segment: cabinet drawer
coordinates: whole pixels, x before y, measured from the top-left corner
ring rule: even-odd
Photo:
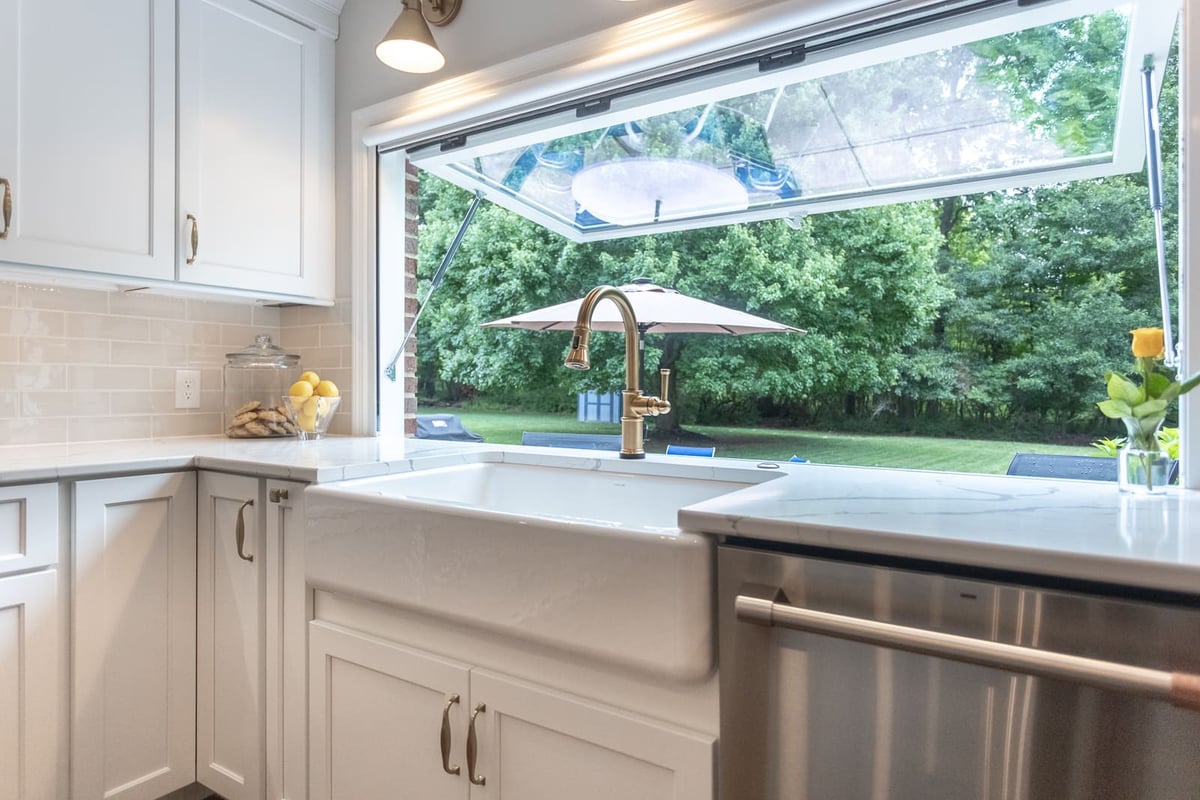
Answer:
[[[11,573],[49,566],[58,561],[58,484],[52,483],[20,486],[0,487],[0,576]]]

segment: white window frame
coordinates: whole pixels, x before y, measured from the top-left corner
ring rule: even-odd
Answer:
[[[864,0],[831,0],[815,4],[807,0],[782,0],[769,6],[733,7],[725,0],[692,0],[571,42],[565,43],[474,73],[447,80],[354,112],[351,123],[352,281],[355,341],[378,342],[378,354],[371,348],[355,348],[353,429],[360,435],[375,434],[375,398],[381,394],[385,407],[379,418],[380,434],[396,434],[402,430],[402,413],[395,413],[395,391],[383,374],[384,363],[397,348],[404,331],[393,323],[380,330],[375,319],[376,296],[403,298],[403,276],[382,276],[376,286],[376,265],[379,252],[403,246],[401,226],[376,230],[376,152],[394,143],[448,135],[474,121],[526,113],[556,97],[630,84],[636,77],[680,63],[700,64],[746,42],[768,43],[800,29],[836,19],[840,25],[921,2],[912,0],[880,4]],[[1197,272],[1200,249],[1190,242],[1191,231],[1200,231],[1200,209],[1187,202],[1189,195],[1200,196],[1200,80],[1188,80],[1189,64],[1200,63],[1200,10],[1194,8],[1200,0],[1184,0],[1180,74],[1181,90],[1180,339],[1184,372],[1191,375],[1200,365],[1200,297],[1200,279],[1188,280]],[[1181,484],[1188,489],[1200,489],[1200,437],[1188,433],[1200,430],[1200,396],[1184,396],[1180,408],[1182,469]]]

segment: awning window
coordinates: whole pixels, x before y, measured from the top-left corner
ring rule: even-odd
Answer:
[[[727,68],[651,83],[643,90],[583,99],[577,105],[408,149],[415,164],[580,242],[585,241],[1100,176],[1140,169],[1144,159],[1139,71],[1145,62],[1164,63],[1178,8],[1170,2],[1150,0],[1123,5],[1069,0],[1028,5],[983,3],[865,30],[847,30],[797,42],[759,58],[733,60]]]

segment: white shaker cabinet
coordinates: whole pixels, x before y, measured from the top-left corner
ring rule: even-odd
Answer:
[[[714,738],[626,711],[317,621],[310,624],[310,723],[311,795],[314,800],[381,800],[395,796],[396,785],[404,785],[414,797],[525,800],[711,800],[714,791]]]
[[[179,138],[178,189],[179,279],[184,282],[325,299],[333,298],[333,40],[248,0],[179,0]]]
[[[71,760],[71,797],[77,800],[156,798],[195,781],[195,713],[196,513],[195,474],[188,472],[121,477],[77,482],[74,487]]]
[[[303,516],[303,484],[204,471],[199,473],[197,624],[197,780],[229,800],[303,800],[306,796],[306,627],[310,603],[303,576],[303,535],[287,535],[287,528]]]
[[[58,553],[58,496],[56,483],[0,488],[0,777],[0,800],[37,800],[59,796],[57,726],[60,710],[59,662],[58,653],[59,618],[57,570],[52,568]]]
[[[265,755],[263,678],[264,570],[263,536],[258,514],[262,507],[259,479],[208,472],[200,472],[197,520],[197,747],[196,752],[197,780],[229,800],[249,800],[263,796]]]
[[[4,85],[0,122],[0,194],[4,209],[0,224],[0,261],[169,280],[175,277],[174,219],[175,197],[175,0],[0,0],[0,71]]]
[[[470,790],[464,751],[470,667],[466,664],[386,642],[366,635],[325,626],[319,622],[310,624],[310,788],[312,800],[392,800],[397,794],[397,786],[404,786],[408,796],[425,800],[466,800]]]
[[[266,615],[264,656],[266,671],[265,693],[266,785],[268,800],[306,800],[308,795],[307,682],[308,670],[307,647],[308,622],[312,615],[311,594],[306,583],[304,569],[304,484],[277,480],[265,480],[265,608]]]

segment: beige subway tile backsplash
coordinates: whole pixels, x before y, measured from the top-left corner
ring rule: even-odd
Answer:
[[[155,437],[169,437],[207,435],[223,431],[221,414],[216,412],[188,414],[177,413],[153,416],[153,427],[151,435]]]
[[[56,391],[58,392],[25,392],[21,394],[20,412],[23,417],[104,417],[110,414],[110,393],[100,391],[82,392]]]
[[[17,286],[16,307],[59,310],[70,312],[88,312],[107,311],[109,307],[108,300],[112,293],[103,291],[65,288],[57,286],[38,286],[19,282]]]
[[[44,311],[11,307],[0,307],[0,333],[18,336],[65,336],[65,314],[55,311]]]
[[[314,369],[340,385],[344,397],[349,397],[351,353],[349,300],[341,298],[335,308],[265,307],[237,301],[168,297],[151,293],[85,290],[0,280],[0,444],[39,444],[215,434],[223,432],[223,370],[226,354],[250,345],[263,332],[290,353],[299,354],[303,368]],[[174,408],[175,371],[181,368],[201,370],[201,408],[187,411]],[[330,432],[345,434],[351,430],[349,412],[339,411]]]
[[[146,415],[124,416],[111,415],[104,417],[78,417],[70,418],[68,424],[68,440],[72,442],[101,441],[151,438],[153,429],[153,417]]]
[[[37,337],[22,337],[20,341],[20,362],[28,364],[101,364],[110,363],[110,343],[104,340]]]
[[[188,320],[248,325],[252,323],[252,306],[212,301],[204,301],[194,300],[188,302]]]
[[[20,393],[13,391],[0,391],[0,418],[6,418],[19,417]]]
[[[150,341],[150,324],[149,319],[108,314],[95,314],[81,313],[71,315],[67,321],[67,336],[109,340]]]
[[[179,319],[185,316],[190,301],[184,298],[159,295],[142,292],[115,292],[110,295],[109,309],[111,314],[143,318]]]
[[[62,365],[38,365],[6,364],[0,372],[0,390],[12,389],[19,392],[49,390],[65,390],[67,386],[66,368]]]
[[[30,445],[60,443],[68,440],[68,420],[64,418],[54,418],[34,419],[19,417],[12,418],[0,418],[0,443],[7,445]]]

